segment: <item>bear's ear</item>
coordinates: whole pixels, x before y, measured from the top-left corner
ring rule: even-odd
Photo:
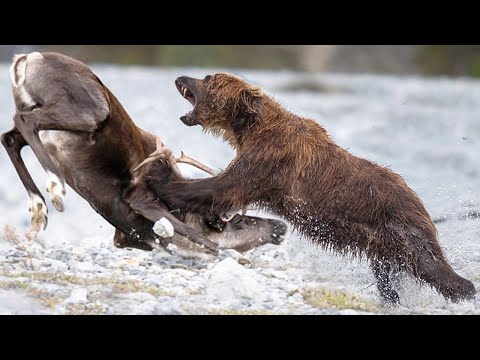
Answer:
[[[262,90],[256,86],[249,85],[249,86],[241,91],[236,98],[234,102],[232,114],[232,125],[236,133],[242,133],[246,129],[252,126],[257,121],[260,110],[261,102],[261,98],[263,94]]]
[[[260,87],[258,86],[249,84],[247,88],[247,91],[250,92],[251,95],[255,97],[262,97],[263,95],[263,93]]]

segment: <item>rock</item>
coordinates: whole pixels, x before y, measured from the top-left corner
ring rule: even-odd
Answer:
[[[163,217],[155,223],[153,227],[153,230],[155,233],[163,238],[169,238],[173,236],[174,234],[174,228],[170,221]]]
[[[236,261],[241,265],[246,265],[251,263],[251,261],[245,257],[241,257]]]
[[[26,267],[31,270],[34,269],[40,269],[43,267],[44,263],[43,261],[36,258],[30,258],[26,259]]]
[[[7,252],[6,257],[7,258],[21,258],[29,256],[27,255],[29,254],[23,251],[17,250],[11,250]]]
[[[88,295],[87,289],[83,288],[75,288],[77,289],[73,289],[70,295],[64,302],[65,304],[78,303],[83,302],[87,302],[87,293]]]
[[[145,275],[145,271],[142,271],[138,269],[133,269],[129,271],[129,274],[133,276],[142,277],[146,276]]]
[[[361,313],[355,310],[349,309],[342,309],[344,310],[339,310],[339,314],[344,315],[358,315]]]
[[[149,293],[143,292],[136,292],[132,293],[123,295],[124,298],[127,298],[141,302],[152,301],[156,301],[156,297]]]
[[[207,272],[206,291],[207,296],[214,298],[219,301],[232,302],[236,302],[245,305],[249,305],[252,301],[257,302],[261,302],[268,299],[268,290],[254,278],[254,271],[245,268],[232,258],[226,258],[217,264],[217,265]]]
[[[178,248],[175,244],[171,243],[169,244],[168,244],[166,248],[171,254],[175,254],[177,252]]]
[[[52,314],[51,310],[43,307],[36,301],[27,296],[23,294],[18,294],[13,291],[5,291],[0,288],[0,315],[20,315],[43,314]]]
[[[185,270],[189,268],[189,266],[184,264],[178,263],[180,264],[173,264],[169,267],[172,269],[183,269]]]
[[[172,255],[166,252],[152,252],[152,262],[158,265],[165,265],[171,262],[172,260]],[[150,261],[147,261],[147,265],[148,263]]]
[[[68,266],[71,271],[76,272],[82,273],[83,272],[94,272],[98,269],[97,268],[92,262],[84,262],[72,260],[68,261]]]
[[[225,250],[220,250],[220,252],[218,258],[219,260],[223,260],[227,258],[229,258],[233,259],[242,265],[250,264],[251,262],[250,260],[240,253],[233,249],[227,249]]]
[[[147,314],[168,315],[184,315],[188,314],[188,313],[175,304],[159,304],[157,302],[153,303],[155,304],[154,311],[152,312],[148,312]]]
[[[298,291],[288,298],[289,302],[299,302],[303,303],[304,301],[303,297]]]

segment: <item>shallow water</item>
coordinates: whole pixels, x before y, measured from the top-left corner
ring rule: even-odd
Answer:
[[[71,190],[67,188],[66,211],[61,215],[50,205],[49,227],[32,246],[33,260],[24,261],[27,257],[5,241],[0,242],[0,313],[271,313],[332,314],[372,312],[377,313],[480,314],[480,300],[458,304],[449,303],[432,290],[409,279],[401,279],[397,283],[403,306],[397,309],[381,308],[371,274],[365,262],[348,260],[315,248],[293,233],[281,247],[269,245],[246,254],[253,263],[243,267],[229,260],[191,261],[161,254],[115,249],[112,244],[113,229]],[[439,240],[455,270],[480,288],[480,218],[468,214],[479,213],[480,157],[480,82],[467,79],[434,79],[365,75],[309,75],[291,72],[234,71],[262,87],[293,112],[315,119],[324,126],[338,144],[352,153],[388,166],[403,176],[407,182],[420,196],[434,219],[438,219]],[[184,152],[215,168],[225,168],[234,155],[233,151],[221,141],[201,132],[201,128],[187,128],[178,120],[191,106],[179,95],[174,85],[175,77],[182,75],[201,77],[219,70],[180,68],[167,69],[97,65],[93,69],[117,97],[139,126],[160,136],[175,153]],[[0,226],[11,225],[21,235],[28,227],[27,196],[5,152],[0,150]],[[8,65],[0,65],[0,130],[10,130],[14,110],[8,75]],[[28,168],[41,190],[47,178],[30,150],[22,152]],[[183,165],[186,176],[203,177],[204,173]],[[228,276],[240,278],[232,290]],[[324,296],[324,289],[335,291],[336,296]],[[321,295],[313,298],[308,292],[319,290]],[[348,301],[338,300],[344,292]]]

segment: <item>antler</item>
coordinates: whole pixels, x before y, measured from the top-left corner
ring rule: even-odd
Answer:
[[[175,158],[172,153],[171,150],[164,146],[160,138],[156,135],[156,145],[157,149],[151,154],[142,162],[131,171],[136,172],[147,164],[161,158],[163,158],[167,160],[175,173],[179,178],[183,178],[179,168],[178,169],[177,163],[184,163],[195,167],[213,176],[217,175],[218,172],[204,164],[190,157],[185,155],[183,151],[181,151],[181,155],[179,158]],[[240,211],[241,211],[244,216],[247,210],[253,210],[246,207],[237,211],[233,211],[227,212],[221,215],[222,220],[228,222]]]
[[[161,137],[155,136],[156,146],[156,150],[147,157],[147,158],[134,168],[133,167],[132,172],[136,172],[147,164],[156,160],[160,158],[167,158],[172,154],[170,150],[166,147],[163,144],[160,138]]]
[[[207,166],[194,159],[187,156],[181,150],[181,154],[180,158],[175,159],[177,163],[184,163],[196,167],[201,170],[213,176],[217,175],[218,172]],[[223,213],[220,217],[223,221],[227,222],[231,221],[238,212],[241,211],[242,215],[245,215],[248,210],[253,210],[255,209],[250,209],[246,207],[237,211],[232,211]]]
[[[217,175],[219,173],[218,172],[194,159],[185,155],[183,151],[181,151],[181,155],[180,157],[175,159],[177,163],[183,163],[188,164],[197,168],[213,176]]]
[[[136,172],[149,163],[161,158],[165,158],[169,162],[176,174],[182,177],[180,171],[176,165],[178,163],[183,163],[188,164],[197,168],[211,175],[215,175],[219,173],[218,172],[194,159],[185,155],[182,150],[180,158],[175,158],[172,153],[171,150],[164,146],[159,136],[155,136],[157,149],[151,154],[147,158],[134,168],[133,168],[132,172]]]

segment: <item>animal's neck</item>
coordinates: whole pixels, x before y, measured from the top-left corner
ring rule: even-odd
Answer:
[[[127,112],[109,89],[105,87],[108,97],[110,112],[108,121],[105,122],[103,131],[106,141],[111,144],[112,149],[115,147],[117,152],[121,153],[128,167],[136,166],[147,157],[144,146],[144,140],[139,129],[134,123]]]
[[[248,146],[252,139],[257,136],[266,129],[273,129],[288,118],[297,117],[284,108],[274,100],[266,95],[259,106],[258,113],[254,114],[251,119],[246,120],[241,126],[232,126],[232,136],[235,140],[234,142],[229,141],[237,152],[241,150],[244,146]]]

